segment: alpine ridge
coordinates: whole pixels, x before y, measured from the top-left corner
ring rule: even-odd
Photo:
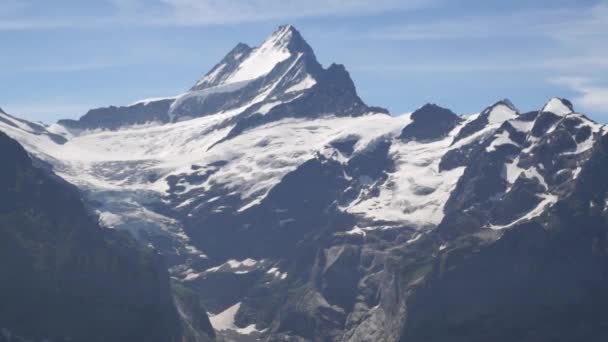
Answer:
[[[143,100],[127,106],[93,109],[78,120],[63,120],[48,126],[33,124],[0,111],[0,130],[20,143],[39,167],[53,172],[78,188],[88,208],[105,228],[125,231],[163,256],[175,286],[199,296],[219,339],[243,341],[536,341],[601,341],[608,338],[605,315],[608,257],[608,178],[608,128],[577,112],[570,101],[554,97],[534,111],[522,112],[505,98],[472,115],[459,115],[436,104],[426,104],[411,113],[394,116],[382,108],[365,105],[344,65],[322,66],[300,33],[292,25],[281,26],[256,48],[240,43],[181,96]],[[202,309],[179,317],[207,319]]]
[[[370,110],[356,94],[354,85],[347,71],[342,66],[333,64],[326,70],[317,61],[312,49],[293,26],[286,25],[280,27],[268,37],[256,49],[240,43],[231,51],[187,92],[172,97],[142,100],[128,106],[99,108],[90,111],[78,120],[61,120],[60,125],[73,130],[107,129],[112,130],[127,126],[159,123],[176,122],[198,117],[221,113],[231,113],[229,123],[240,122],[236,129],[240,131],[251,125],[257,125],[285,117],[332,115],[360,115]]]

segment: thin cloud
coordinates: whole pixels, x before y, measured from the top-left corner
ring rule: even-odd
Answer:
[[[380,28],[372,31],[367,34],[370,39],[381,40],[406,41],[433,40],[459,40],[475,38],[530,37],[544,37],[559,41],[578,42],[592,38],[608,35],[608,5],[600,4],[586,8],[559,8],[502,13],[498,14],[474,15],[457,18],[439,17],[429,22],[417,22]]]
[[[67,28],[91,28],[109,25],[136,26],[188,26],[232,24],[254,22],[269,20],[286,20],[311,17],[338,16],[353,16],[378,14],[397,9],[402,10],[415,9],[428,6],[437,0],[312,0],[307,1],[285,0],[252,0],[248,1],[240,0],[105,0],[107,4],[113,8],[112,14],[94,18],[71,16],[50,20],[45,20],[37,18],[19,17],[19,13],[9,16],[0,16],[0,26],[0,30],[21,30]],[[3,13],[3,4],[0,4],[0,15]]]
[[[460,62],[452,60],[445,61],[441,60],[434,62],[422,63],[412,62],[392,64],[388,63],[360,65],[354,65],[350,67],[354,71],[368,72],[372,73],[383,72],[387,73],[418,72],[426,73],[431,72],[454,73],[487,72],[519,72],[542,71],[573,71],[591,68],[595,70],[603,70],[608,69],[608,59],[603,56],[570,56],[572,57],[554,58],[546,58],[539,57],[535,60],[528,57],[529,60],[524,62],[511,60],[487,62],[481,62],[477,60],[473,60],[465,62]]]
[[[364,0],[314,0],[304,1],[282,0],[253,0],[249,1],[235,0],[160,0],[170,6],[178,23],[189,24],[227,23],[256,21],[276,19],[285,19],[320,16],[343,16],[380,13],[396,9],[408,9],[417,8],[430,4],[431,0],[378,0],[374,1]]]
[[[367,39],[390,42],[467,41],[474,39],[482,39],[493,40],[488,46],[512,37],[516,41],[533,41],[546,47],[547,53],[526,53],[527,49],[520,49],[515,45],[501,47],[510,59],[506,60],[496,59],[489,63],[477,60],[459,62],[452,59],[432,64],[382,65],[378,66],[378,70],[389,69],[396,71],[435,71],[456,72],[483,71],[572,70],[589,70],[608,69],[608,47],[597,42],[608,41],[608,5],[601,4],[584,8],[560,8],[482,15],[474,15],[456,18],[436,18],[429,22],[414,22],[409,24],[375,28],[363,34]]]
[[[597,41],[598,39],[605,41],[608,37],[608,4],[601,3],[597,5],[582,11],[580,14],[570,14],[570,16],[559,18],[554,18],[543,25],[543,29],[545,33],[555,40],[565,42],[572,45],[576,45],[583,44],[584,47],[590,41]]]

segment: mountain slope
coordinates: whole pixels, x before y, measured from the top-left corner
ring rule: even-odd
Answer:
[[[23,148],[15,141],[0,132],[0,147],[4,160],[0,172],[0,186],[3,190],[0,202],[0,271],[3,280],[0,285],[0,324],[4,333],[0,339],[9,341],[23,339],[63,341],[130,341],[137,340],[160,341],[183,341],[179,317],[174,308],[166,269],[160,257],[150,249],[140,247],[131,239],[120,232],[100,229],[84,208],[78,190],[55,176],[35,167]]]
[[[606,221],[605,181],[601,179],[604,173],[606,140],[605,128],[574,112],[570,103],[560,99],[552,99],[541,111],[528,113],[503,124],[494,137],[478,148],[446,207],[446,217],[437,229],[435,238],[442,242],[442,250],[432,263],[426,280],[415,289],[408,302],[408,317],[401,340],[443,341],[447,338],[457,341],[534,341],[541,340],[564,341],[579,340],[602,341],[608,334],[602,307],[607,299],[602,290],[608,280],[605,275],[607,259],[604,246]]]

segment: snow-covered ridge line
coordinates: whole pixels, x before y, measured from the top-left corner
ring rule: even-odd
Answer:
[[[290,27],[285,26],[274,33],[264,41],[260,47],[254,49],[250,55],[242,62],[237,70],[229,77],[224,82],[225,84],[246,81],[258,78],[268,73],[279,63],[289,58],[291,54],[286,45],[292,33]]]
[[[213,131],[214,126],[231,115],[227,113],[219,116],[212,116],[158,126],[129,128],[116,131],[91,132],[84,136],[72,138],[65,145],[58,145],[41,136],[33,140],[26,138],[23,132],[14,135],[37,153],[42,153],[54,159],[72,163],[63,175],[73,180],[88,174],[88,179],[95,179],[94,186],[115,189],[134,186],[165,191],[167,187],[128,182],[109,173],[96,174],[94,164],[84,168],[80,165],[92,163],[106,163],[121,161],[138,161],[144,166],[139,172],[160,172],[166,176],[189,171],[191,164],[229,160],[220,173],[211,177],[208,182],[197,186],[203,188],[223,179],[233,179],[225,186],[239,191],[245,200],[250,199],[253,194],[264,194],[287,172],[315,154],[323,151],[330,141],[341,136],[353,135],[359,137],[354,149],[360,149],[377,137],[395,135],[409,120],[407,116],[391,117],[384,115],[370,115],[359,118],[331,118],[315,120],[286,119],[260,127],[224,146],[211,151],[206,155],[191,152],[204,150],[222,136],[222,131]],[[260,164],[265,155],[280,155],[288,153],[298,157],[274,171],[272,167],[254,177],[258,172],[247,165]],[[433,150],[437,159],[445,150],[435,150],[440,143],[426,144],[412,143],[399,148],[400,144],[395,144],[392,148],[396,157],[402,155],[411,159],[415,150],[421,148]],[[511,114],[499,116],[518,126],[519,120],[511,120]],[[255,142],[273,141],[272,149],[263,144],[256,147]],[[313,132],[307,129],[320,124]],[[252,170],[245,176],[242,170]],[[6,127],[10,131],[15,131],[15,127]],[[270,166],[270,160],[261,163]],[[201,135],[201,131],[212,133]],[[500,122],[497,117],[492,122]],[[460,127],[471,120],[467,119]],[[318,134],[324,131],[328,134]]]
[[[570,102],[561,98],[554,97],[550,99],[541,111],[544,112],[550,112],[559,116],[564,116],[573,112],[572,106]]]

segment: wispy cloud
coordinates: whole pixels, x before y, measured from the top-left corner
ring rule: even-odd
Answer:
[[[576,104],[586,110],[595,111],[603,113],[608,113],[608,86],[599,85],[592,79],[585,77],[577,77],[566,76],[550,79],[549,82],[556,85],[564,86],[580,95],[575,97],[573,100]]]
[[[589,7],[574,8],[559,8],[488,14],[479,14],[461,17],[439,17],[429,21],[379,27],[363,33],[368,39],[380,41],[399,42],[421,42],[436,41],[436,45],[443,41],[468,42],[472,39],[486,39],[489,51],[481,51],[491,60],[472,60],[468,62],[461,62],[451,59],[445,59],[439,64],[425,64],[389,65],[379,66],[379,70],[386,68],[405,71],[432,71],[436,70],[450,72],[487,71],[565,70],[582,69],[608,69],[608,46],[597,42],[608,41],[608,4],[601,4]],[[490,55],[500,49],[507,58],[501,60],[500,55]],[[528,43],[533,48],[520,48],[519,45]],[[545,48],[544,53],[538,46]]]
[[[410,22],[406,24],[383,27],[368,32],[367,36],[372,39],[402,41],[435,40],[458,40],[476,38],[485,38],[498,39],[506,37],[545,37],[558,41],[579,42],[593,38],[604,37],[608,36],[608,4],[599,4],[591,7],[575,8],[549,8],[490,14],[478,14],[453,18],[449,17],[437,17],[429,21],[419,22]]]
[[[12,6],[13,0],[6,3],[0,3],[0,30],[20,30],[37,29],[101,27],[108,25],[139,26],[186,26],[230,24],[271,20],[287,20],[310,17],[331,16],[352,16],[376,14],[398,9],[403,10],[420,8],[436,2],[438,0],[310,0],[306,1],[288,0],[104,0],[106,5],[111,7],[110,14],[93,17],[82,17],[74,14],[51,20],[21,16],[17,8],[26,9],[32,0],[23,0],[19,3],[20,7]],[[11,16],[1,15],[10,10]]]
[[[170,6],[177,22],[186,24],[230,23],[237,22],[256,21],[274,19],[286,19],[316,16],[330,16],[335,15],[342,16],[379,13],[395,9],[405,9],[418,8],[433,2],[429,0],[378,0],[374,1],[366,0],[311,0],[305,1],[283,0],[252,0],[248,1],[236,0],[160,0]]]
[[[554,40],[566,42],[575,45],[581,44],[584,46],[591,40],[597,41],[597,39],[604,40],[608,40],[608,3],[602,2],[594,6],[578,11],[567,13],[560,17],[548,18],[545,23],[536,25],[542,28],[543,32]],[[601,46],[596,46],[596,48],[606,48]]]
[[[445,60],[441,60],[433,62],[415,62],[399,63],[393,64],[389,63],[358,65],[353,65],[350,69],[357,71],[376,73],[381,72],[393,73],[416,72],[427,73],[431,72],[452,73],[473,73],[496,72],[516,72],[547,71],[573,71],[592,68],[596,71],[608,69],[608,59],[603,56],[579,56],[555,58],[551,57],[542,56],[537,58],[529,57],[529,61],[499,60],[495,60],[484,62],[477,60],[463,61]]]
[[[457,18],[443,17],[434,18],[429,21],[421,22],[410,22],[406,24],[394,25],[374,29],[367,33],[367,37],[377,40],[398,41],[459,40],[478,38],[497,38],[538,35],[542,33],[530,28],[529,24],[538,19],[535,12],[521,12],[523,13],[499,14],[471,15]],[[560,9],[554,12],[561,12]]]

